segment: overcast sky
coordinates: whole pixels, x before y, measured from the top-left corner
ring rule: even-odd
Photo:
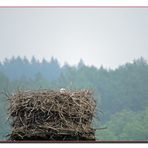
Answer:
[[[116,68],[117,66],[133,60],[142,56],[147,60],[148,58],[148,8],[0,8],[0,61],[4,60],[5,57],[9,58],[13,56],[25,56],[30,59],[33,55],[39,59],[45,58],[49,61],[52,56],[58,59],[61,64],[67,62],[72,65],[78,63],[80,59],[83,59],[85,64],[92,65],[99,67],[102,65],[108,68]]]

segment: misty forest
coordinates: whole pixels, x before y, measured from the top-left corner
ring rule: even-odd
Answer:
[[[53,58],[49,61],[43,59],[41,63],[33,56],[30,62],[27,58],[13,57],[10,59],[6,59],[0,63],[0,130],[0,140],[6,140],[8,135],[11,130],[9,123],[9,114],[8,112],[9,102],[7,98],[3,93],[11,94],[13,92],[18,89],[26,89],[24,90],[33,89],[58,89],[63,88],[72,90],[81,89],[88,89],[92,90],[97,106],[96,113],[95,117],[93,121],[93,126],[96,130],[95,136],[97,140],[148,140],[148,73],[148,65],[147,61],[143,58],[136,59],[129,63],[122,65],[115,69],[107,69],[102,66],[99,68],[92,66],[88,66],[84,64],[82,59],[76,66],[71,66],[67,63],[61,66],[57,59]]]

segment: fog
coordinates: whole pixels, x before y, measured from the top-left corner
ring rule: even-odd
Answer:
[[[84,63],[88,65],[93,65],[99,67],[102,65],[108,68],[114,68],[127,62],[129,62],[142,56],[147,60],[148,58],[148,44],[147,40],[148,36],[148,28],[147,30],[148,22],[148,9],[142,8],[0,8],[0,61],[2,61],[6,58],[10,58],[13,56],[19,56],[23,57],[26,56],[29,60],[33,55],[40,60],[44,59],[50,60],[52,56],[58,59],[61,64],[67,62],[72,65],[74,65],[78,63],[80,59],[83,59]]]

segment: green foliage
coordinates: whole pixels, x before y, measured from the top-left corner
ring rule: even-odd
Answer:
[[[108,70],[102,67],[98,68],[91,66],[86,66],[81,59],[78,66],[70,66],[66,63],[63,67],[59,67],[58,61],[52,58],[50,63],[45,60],[40,63],[33,57],[31,63],[25,58],[23,60],[19,58],[13,58],[10,60],[5,60],[4,65],[0,64],[0,92],[7,90],[11,93],[12,92],[19,88],[24,89],[57,89],[61,88],[72,89],[80,89],[87,88],[93,90],[97,105],[97,110],[96,115],[97,119],[94,123],[93,126],[97,128],[102,127],[108,127],[105,129],[96,131],[96,135],[97,139],[102,140],[148,140],[148,108],[147,110],[148,102],[148,65],[146,61],[142,58],[133,61],[133,63],[128,63],[114,70]],[[0,97],[0,139],[5,139],[4,135],[10,131],[10,125],[6,122],[7,114],[8,101],[2,94]]]
[[[101,132],[99,131],[96,132],[97,139],[104,140],[147,140],[148,138],[148,118],[148,109],[145,110],[140,112],[135,112],[124,110],[113,115],[107,123],[107,125],[106,123],[107,129],[102,130]]]
[[[7,88],[9,84],[9,79],[3,74],[5,73],[0,72],[0,90]]]

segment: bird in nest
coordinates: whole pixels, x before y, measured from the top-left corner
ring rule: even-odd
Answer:
[[[60,93],[64,93],[66,90],[63,88],[61,88],[60,91]]]

